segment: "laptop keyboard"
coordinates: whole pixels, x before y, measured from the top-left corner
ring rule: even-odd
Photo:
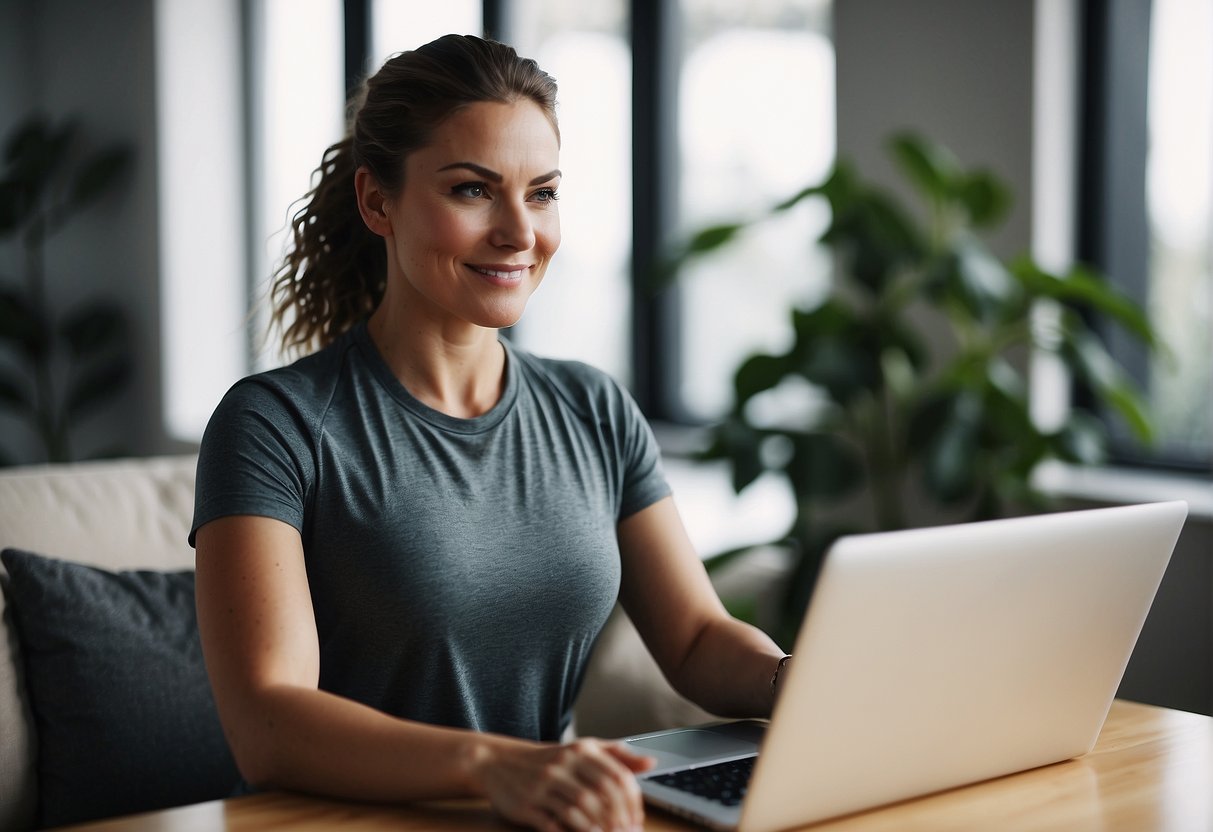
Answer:
[[[737,806],[743,801],[757,756],[750,757],[653,776],[651,780],[662,785],[691,793],[727,806]]]

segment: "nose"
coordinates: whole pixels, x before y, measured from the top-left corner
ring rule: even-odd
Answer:
[[[498,201],[494,209],[490,241],[493,246],[520,251],[530,250],[535,244],[536,236],[534,227],[526,203],[503,199]]]

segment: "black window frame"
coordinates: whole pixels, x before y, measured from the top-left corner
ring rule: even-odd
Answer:
[[[1080,261],[1091,264],[1144,309],[1150,278],[1150,236],[1146,206],[1147,122],[1151,0],[1084,0],[1082,11],[1082,37],[1080,73],[1081,96],[1076,255]],[[1143,447],[1121,431],[1113,429],[1110,462],[1124,466],[1206,474],[1213,472],[1213,447],[1193,457],[1170,449]],[[1095,323],[1111,351],[1141,388],[1146,390],[1150,369],[1146,349],[1118,330]],[[1079,403],[1090,404],[1089,391],[1076,387],[1072,393]]]

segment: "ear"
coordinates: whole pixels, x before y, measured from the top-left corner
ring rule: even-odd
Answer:
[[[389,214],[389,203],[386,195],[375,178],[366,167],[362,166],[355,172],[355,185],[359,212],[366,226],[375,234],[386,237],[393,233]]]

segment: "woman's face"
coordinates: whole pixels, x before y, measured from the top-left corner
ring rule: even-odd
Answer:
[[[445,322],[465,322],[492,329],[512,325],[519,319],[532,292],[537,288],[560,241],[560,226],[556,200],[559,146],[555,129],[538,105],[527,99],[511,103],[477,102],[455,113],[437,128],[429,145],[411,153],[406,160],[403,190],[384,205],[391,226],[389,279],[402,282],[410,308]]]

